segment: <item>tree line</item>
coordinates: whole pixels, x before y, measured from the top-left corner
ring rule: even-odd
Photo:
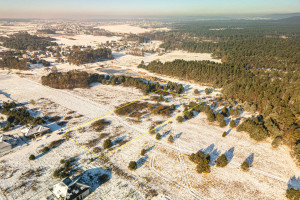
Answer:
[[[64,72],[65,73],[59,72],[54,72],[50,73],[46,76],[42,76],[41,80],[43,85],[46,85],[54,88],[61,89],[85,88],[89,88],[91,83],[96,82],[103,84],[117,85],[121,85],[127,87],[134,87],[142,90],[144,94],[149,94],[147,93],[158,91],[156,90],[164,89],[173,91],[177,93],[181,93],[185,91],[182,84],[178,84],[173,82],[168,82],[168,84],[164,86],[156,82],[151,82],[145,79],[136,78],[127,76],[117,76],[101,75],[96,73],[92,74],[85,72],[73,70],[74,71]]]

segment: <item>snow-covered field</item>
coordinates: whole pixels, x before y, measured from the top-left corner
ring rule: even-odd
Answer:
[[[170,29],[166,28],[148,28],[148,29],[135,26],[132,26],[128,24],[124,24],[122,25],[114,25],[98,26],[97,28],[105,29],[106,30],[111,32],[120,33],[129,33],[138,34],[153,31],[167,31]]]
[[[110,37],[104,36],[83,35],[68,36],[63,36],[52,37],[55,38],[57,43],[63,46],[71,46],[75,45],[80,46],[89,46],[94,47],[102,43],[104,43],[107,41],[116,41],[121,39],[121,37],[114,36]]]
[[[162,134],[162,140],[156,140],[154,135],[147,134],[120,149],[103,160],[98,159],[90,163],[90,159],[96,156],[77,144],[86,146],[93,139],[104,136],[95,146],[101,148],[104,138],[110,138],[115,142],[111,150],[101,150],[98,154],[102,155],[147,132],[151,124],[166,121],[171,117],[154,116],[147,113],[142,116],[141,123],[127,117],[121,117],[111,113],[104,118],[112,123],[101,132],[91,130],[88,125],[72,132],[70,137],[76,141],[69,140],[45,154],[40,154],[39,150],[54,141],[63,138],[57,124],[50,124],[54,132],[36,140],[28,141],[20,141],[19,145],[10,152],[0,155],[0,190],[6,192],[7,199],[42,199],[49,193],[47,188],[59,181],[52,176],[54,170],[61,166],[60,160],[72,157],[78,157],[77,165],[79,169],[84,171],[96,169],[100,172],[106,169],[113,169],[109,180],[95,189],[86,199],[151,199],[145,195],[156,190],[159,194],[152,199],[266,199],[285,199],[285,191],[290,178],[300,176],[300,171],[291,158],[287,147],[281,146],[277,149],[272,149],[270,142],[255,142],[245,133],[237,132],[235,128],[231,130],[228,125],[224,128],[220,128],[217,123],[209,123],[204,113],[200,113],[192,119],[179,124],[175,119],[157,130]],[[69,116],[68,124],[63,129],[70,129],[109,112],[115,109],[118,105],[138,99],[144,95],[138,89],[120,86],[93,84],[87,89],[60,90],[47,87],[40,84],[41,76],[50,73],[38,64],[32,66],[29,71],[5,70],[0,71],[0,103],[9,99],[22,103],[26,103],[27,108],[36,110],[36,115],[61,116],[63,120]],[[208,60],[216,62],[222,62],[218,59],[213,59],[210,54],[191,53],[180,51],[173,51],[162,55],[154,54],[148,54],[144,57],[128,55],[124,52],[114,52],[115,60],[105,61],[77,66],[68,64],[54,63],[54,58],[46,58],[60,71],[64,72],[76,69],[93,73],[128,75],[159,80],[163,83],[171,81],[183,84],[186,91],[185,95],[195,98],[204,98],[208,101],[221,94],[220,89],[216,89],[207,97],[204,91],[208,86],[150,73],[136,66],[143,61],[147,63],[158,59],[163,62],[172,61],[176,59],[193,60]],[[56,37],[58,43],[68,46],[77,45],[94,46],[108,40],[118,40],[118,37],[111,37],[84,35]],[[208,174],[197,174],[195,170],[196,165],[189,160],[188,155],[202,149],[212,156],[212,172]],[[140,33],[152,30],[128,25],[100,26],[112,32],[125,33]],[[171,116],[173,117],[183,111],[182,103],[187,103],[192,100],[181,97],[170,97],[171,102],[162,104],[170,105],[175,104],[180,107]],[[224,152],[231,162],[224,168],[217,168],[214,164],[215,158]],[[253,161],[252,166],[249,172],[243,172],[240,168],[241,162],[250,157]],[[138,169],[134,171],[128,170],[128,163],[133,160],[138,162]],[[25,174],[30,169],[41,170],[40,174],[35,174],[30,177],[24,178]],[[25,23],[21,23],[17,26],[8,28],[8,34],[22,29]],[[19,135],[21,127],[17,127],[8,133]],[[29,161],[29,154],[39,155],[35,161]],[[174,143],[168,143],[169,134],[176,138]],[[149,149],[144,157],[140,155],[141,149]],[[243,112],[240,117],[250,117],[251,113]],[[152,45],[158,47],[160,42],[154,41]],[[221,137],[224,130],[229,134],[225,137]],[[194,89],[198,89],[201,94],[194,94]],[[146,97],[143,101],[154,103]],[[29,102],[32,100],[37,101],[34,105]],[[87,148],[94,151],[94,147]],[[221,105],[217,110],[223,109]],[[4,26],[0,26],[1,32]]]
[[[133,183],[125,178],[113,173],[109,181],[97,189],[86,199],[94,199],[100,196],[104,199],[124,199],[129,194],[138,199],[142,199],[144,191],[135,184],[143,183],[158,191],[157,199],[253,199],[284,199],[285,190],[290,177],[300,175],[299,171],[290,157],[287,149],[283,146],[276,150],[272,149],[269,142],[258,143],[252,140],[244,133],[239,133],[226,127],[222,128],[207,122],[205,115],[201,113],[193,119],[180,124],[175,121],[159,129],[163,137],[159,142],[153,135],[147,135],[126,146],[109,157],[111,162],[129,175],[135,177],[135,182]],[[66,112],[70,110],[85,116],[82,122],[106,113],[119,104],[142,97],[142,93],[135,89],[97,84],[88,89],[58,90],[45,87],[25,78],[20,78],[14,75],[7,75],[2,72],[0,76],[0,90],[6,93],[19,102],[27,102],[33,99],[46,98],[59,107],[68,109],[64,111],[59,109],[55,112]],[[17,178],[30,169],[44,168],[41,176],[29,180],[39,180],[37,192],[22,187],[14,192],[15,198],[26,199],[33,195],[32,199],[41,199],[47,191],[46,187],[58,181],[52,178],[53,170],[58,167],[60,159],[76,156],[80,158],[79,165],[85,170],[97,167],[109,167],[97,161],[89,165],[87,159],[94,156],[70,140],[34,161],[27,160],[30,154],[37,153],[37,149],[63,137],[54,133],[49,137],[33,141],[14,150],[0,159],[2,167],[10,167],[10,172],[14,172],[13,176],[0,181],[0,187],[3,189],[14,186],[19,186],[26,180]],[[134,123],[125,119],[112,114],[104,117],[112,123],[104,132],[110,134],[113,140],[119,138],[128,141],[148,131],[150,124],[155,121],[163,120],[163,118],[150,116],[144,118],[142,123]],[[211,174],[196,174],[195,169],[196,165],[189,161],[188,155],[202,149],[214,156],[227,152],[232,159],[226,168],[217,168],[213,166]],[[84,144],[93,138],[97,137],[98,133],[88,131],[84,133],[75,132],[74,138],[79,144]],[[253,166],[248,173],[240,170],[240,165],[250,154],[254,154]],[[128,162],[132,160],[140,161],[140,167],[134,172],[127,170]],[[167,142],[168,135],[178,136],[173,145]],[[179,104],[186,100],[181,97],[174,99],[171,103]],[[140,156],[141,149],[151,148],[145,156]],[[200,96],[205,96],[204,91],[205,87],[196,87],[201,91]],[[193,85],[188,85],[190,89],[187,94],[192,96]],[[225,130],[230,132],[224,139],[221,135]],[[9,200],[13,197],[8,194]],[[218,94],[214,92],[211,96]]]

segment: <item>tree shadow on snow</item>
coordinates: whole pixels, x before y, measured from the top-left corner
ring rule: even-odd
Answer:
[[[230,129],[226,132],[226,136],[230,134],[228,133],[230,133],[232,129]]]
[[[174,141],[180,138],[183,133],[184,132],[181,132],[177,134],[173,137]]]
[[[224,153],[228,161],[229,164],[232,159],[234,155],[234,149],[236,148],[233,147],[231,148],[227,151]]]
[[[210,164],[211,166],[215,165],[216,160],[220,154],[222,152],[220,151],[216,148],[215,149],[215,145],[213,144],[211,144],[211,145],[204,149],[201,149],[201,152],[202,150],[205,154],[209,154],[210,156]]]
[[[254,154],[253,153],[247,157],[245,161],[248,162],[250,167],[252,167],[254,159]]]
[[[126,136],[122,136],[112,141],[113,145],[114,146],[121,142],[122,141],[126,138]]]
[[[152,146],[147,149],[146,148],[146,153],[150,152],[150,151],[156,146],[154,145]]]
[[[138,168],[142,167],[145,162],[147,161],[148,157],[149,156],[143,156],[145,157],[141,157],[137,162],[137,168]]]
[[[94,192],[97,188],[111,179],[112,174],[112,170],[110,169],[97,168],[93,168],[86,171],[78,177],[78,182],[81,183],[88,185],[91,187],[90,190],[90,194]]]
[[[155,133],[157,133],[161,130],[166,126],[167,126],[167,124],[163,124],[165,125],[159,127],[155,129]]]
[[[166,137],[168,134],[169,136],[169,134],[171,131],[171,129],[167,131],[162,134],[161,137],[162,138]]]
[[[288,182],[288,189],[291,188],[293,188],[297,190],[300,190],[300,177],[296,178],[296,176],[293,176],[293,178],[292,176]]]

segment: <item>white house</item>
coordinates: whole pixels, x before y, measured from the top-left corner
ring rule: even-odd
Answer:
[[[53,195],[56,199],[69,200],[80,200],[87,196],[89,193],[90,186],[80,183],[78,183],[79,178],[73,181],[69,178],[65,178],[65,179],[55,185],[51,188],[49,188]]]

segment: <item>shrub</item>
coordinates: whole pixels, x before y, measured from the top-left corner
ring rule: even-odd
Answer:
[[[215,116],[214,112],[210,109],[206,114],[207,116],[207,120],[210,122],[214,122],[215,120]]]
[[[168,138],[168,141],[171,143],[175,142],[174,141],[174,139],[172,135],[171,134]]]
[[[137,163],[134,161],[130,161],[128,168],[131,170],[136,170],[137,168]]]
[[[149,133],[153,135],[154,133],[155,135],[155,126],[153,124],[149,129]]]
[[[222,137],[226,137],[227,133],[225,130],[222,135]]]
[[[220,113],[216,113],[215,116],[217,121],[220,122],[224,119],[224,116]]]
[[[65,142],[65,139],[61,139],[53,141],[49,144],[48,148],[49,147],[50,148],[54,148],[58,146],[64,142]]]
[[[60,161],[61,164],[64,164],[65,162],[64,158],[63,160],[62,158]]]
[[[42,149],[42,153],[45,153],[49,151],[49,147],[45,147]]]
[[[220,127],[225,127],[226,125],[226,123],[224,119],[223,118],[220,122]]]
[[[161,136],[158,132],[156,135],[156,139],[159,140],[161,139]]]
[[[226,156],[223,154],[217,158],[216,162],[216,166],[219,167],[224,167],[228,164],[228,160]]]
[[[228,114],[228,109],[225,107],[224,107],[221,112],[221,113],[223,116],[227,116]]]
[[[29,160],[35,160],[35,157],[32,153],[29,157]]]
[[[196,171],[199,173],[208,173],[210,172],[210,168],[209,161],[206,159],[201,159],[196,168]]]
[[[63,171],[60,176],[60,178],[65,178],[69,175],[64,171]]]
[[[297,190],[293,188],[290,188],[286,190],[286,197],[291,200],[299,200],[300,198],[300,190]]]
[[[199,90],[197,89],[195,89],[194,92],[194,94],[199,94]]]
[[[179,116],[175,119],[180,123],[182,123],[184,120],[185,119],[181,116]]]
[[[95,131],[99,131],[99,132],[103,130],[104,128],[110,124],[110,123],[104,120],[105,119],[101,119],[99,120],[98,120],[92,123],[91,126]]]
[[[61,170],[57,169],[53,172],[53,176],[56,178],[60,177],[59,176],[60,171]]]
[[[236,124],[234,120],[233,119],[229,122],[231,123],[229,124],[231,128],[237,127],[236,126]]]
[[[186,112],[184,115],[185,120],[186,119],[190,119],[193,118],[193,111],[188,111],[190,112]]]
[[[196,153],[192,153],[189,158],[190,158],[191,162],[192,160],[193,162],[198,164],[198,163],[202,161],[200,160],[204,160],[204,159],[208,161],[209,164],[210,160],[210,156],[209,154],[205,154],[203,151],[199,151]]]
[[[210,94],[213,90],[212,88],[206,88],[205,91],[206,95]]]
[[[241,165],[241,169],[244,171],[249,171],[250,166],[248,162],[246,161],[244,161]]]
[[[142,149],[141,152],[141,156],[144,156],[146,154],[146,150],[144,149]]]
[[[103,148],[106,149],[112,147],[112,145],[113,145],[111,140],[110,139],[106,139],[103,144]]]
[[[276,136],[278,137],[275,137],[271,144],[272,144],[273,149],[274,148],[276,148],[281,144],[282,140],[282,137],[280,136]]]
[[[176,109],[174,104],[173,103],[170,107],[171,110],[175,110]]]
[[[33,106],[34,105],[37,103],[32,99],[31,98],[30,102]]]

